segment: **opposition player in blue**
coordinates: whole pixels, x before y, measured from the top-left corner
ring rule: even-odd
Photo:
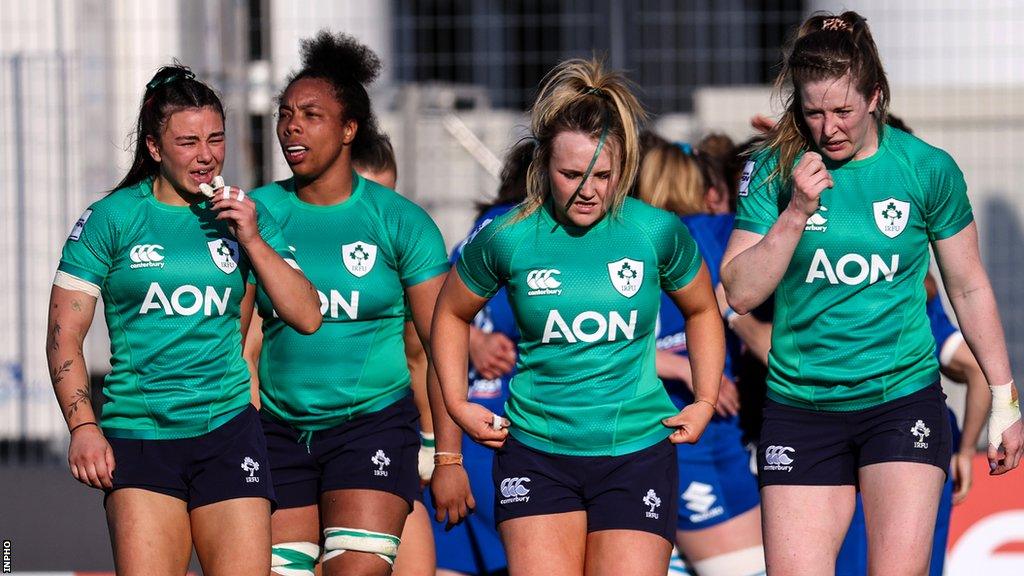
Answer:
[[[727,351],[717,413],[710,422],[700,442],[676,447],[680,480],[676,544],[695,571],[702,576],[747,576],[764,573],[764,560],[761,542],[759,499],[757,481],[750,469],[750,456],[744,446],[738,421],[739,395],[733,379],[732,362],[739,357],[740,340],[730,329],[726,334]],[[639,198],[653,205],[678,214],[696,242],[710,272],[713,286],[719,285],[718,268],[734,223],[734,214],[711,212],[724,203],[710,202],[709,198],[724,194],[707,194],[721,178],[712,177],[714,166],[685,143],[664,143],[652,147],[644,156],[640,173]],[[657,371],[676,406],[681,408],[693,402],[684,318],[663,292],[657,332]],[[758,322],[724,309],[730,324]]]
[[[462,523],[449,529],[440,523],[433,523],[438,562],[438,576],[461,574],[476,575],[494,574],[506,569],[507,561],[495,521],[492,470],[494,451],[473,442],[467,435],[463,440],[463,464],[469,477],[476,504],[475,512]],[[476,316],[470,331],[469,350],[470,363],[468,397],[500,416],[504,417],[504,404],[508,397],[508,385],[515,371],[516,345],[520,337],[505,288],[499,290]],[[453,264],[457,261],[466,242],[494,220],[510,210],[525,198],[526,174],[534,149],[533,141],[523,141],[510,150],[503,167],[497,196],[493,201],[478,206],[478,216],[467,239],[457,246],[452,257]]]

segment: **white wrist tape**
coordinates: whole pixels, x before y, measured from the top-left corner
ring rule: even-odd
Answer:
[[[501,430],[504,424],[504,418],[497,414],[492,414],[492,421],[491,425],[493,430]]]
[[[1002,433],[1022,418],[1019,406],[1019,401],[1013,398],[1014,381],[1007,384],[998,386],[990,386],[992,397],[991,413],[988,425],[989,446],[999,447],[1002,443]]]
[[[434,468],[435,438],[433,433],[420,432],[421,444],[418,455],[418,473],[421,480],[428,483],[431,479]]]

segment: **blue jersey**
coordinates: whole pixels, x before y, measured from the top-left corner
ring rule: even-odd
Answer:
[[[507,295],[503,286],[488,302],[474,318],[474,326],[486,333],[499,332],[509,337],[514,343],[518,343],[520,336]],[[484,379],[470,364],[469,371],[469,400],[482,404],[494,413],[503,415],[505,402],[508,396],[509,383],[515,373],[514,369],[496,379]],[[504,214],[514,207],[514,204],[500,204],[489,209],[476,221],[469,236],[454,249],[451,260],[453,265],[458,259],[465,244],[496,218]]]
[[[683,222],[696,242],[701,255],[708,268],[713,286],[719,284],[719,269],[728,239],[732,231],[735,218],[734,214],[718,215],[700,214],[681,218]],[[658,350],[672,352],[684,356],[688,355],[685,331],[685,320],[675,304],[666,293],[662,293],[661,307],[658,320],[656,345]],[[685,384],[678,381],[662,379],[676,406],[681,407],[693,401],[693,396]],[[725,360],[724,375],[733,379],[733,360],[739,356],[740,341],[731,331],[726,330],[727,353]]]
[[[941,352],[943,346],[948,338],[959,331],[953,324],[949,318],[945,310],[940,297],[937,295],[926,302],[926,312],[935,342],[935,354],[938,356]]]

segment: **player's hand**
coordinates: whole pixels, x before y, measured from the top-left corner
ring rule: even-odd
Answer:
[[[71,435],[68,458],[71,473],[75,479],[91,487],[113,489],[113,474],[115,467],[115,461],[111,446],[107,441],[98,426],[88,425],[76,429]]]
[[[972,450],[965,450],[961,448],[961,450],[953,454],[950,468],[952,473],[953,487],[952,501],[954,505],[959,504],[966,498],[972,485],[973,479],[972,463],[975,452]]]
[[[1024,451],[1024,426],[1019,419],[1002,433],[1001,441],[998,447],[992,444],[991,439],[988,451],[988,455],[991,476],[1005,473],[1017,467]]]
[[[508,436],[509,420],[497,416],[482,405],[467,401],[463,401],[449,408],[449,413],[454,421],[476,442],[490,448],[496,449],[502,447]],[[498,429],[493,426],[496,418],[499,424]]]
[[[821,155],[817,152],[807,151],[793,170],[793,192],[788,208],[795,210],[800,214],[807,218],[811,217],[820,207],[820,196],[823,190],[832,187],[834,183],[830,174],[826,168]]]
[[[469,359],[476,372],[482,377],[489,380],[498,378],[512,370],[516,360],[516,345],[505,335],[499,332],[486,333],[479,330],[471,330],[469,342]]]
[[[464,520],[475,507],[475,500],[472,494],[467,473],[462,465],[443,465],[435,467],[430,485],[432,500],[436,511],[435,518],[438,522],[446,522],[446,531],[450,529]]]
[[[737,385],[729,378],[723,375],[719,389],[716,411],[720,416],[726,417],[733,416],[739,413],[740,405],[740,396]]]
[[[708,403],[702,401],[692,403],[683,408],[677,415],[663,420],[662,425],[676,430],[668,437],[673,444],[687,443],[692,444],[698,441],[715,412],[715,407]]]
[[[256,205],[245,193],[242,189],[230,186],[225,186],[216,191],[210,200],[211,207],[218,213],[215,219],[227,221],[229,231],[234,235],[240,245],[246,246],[251,242],[261,240],[257,223]]]

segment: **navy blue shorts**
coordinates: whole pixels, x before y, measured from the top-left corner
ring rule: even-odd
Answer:
[[[419,494],[418,455],[420,440],[418,429],[419,415],[410,395],[383,409],[359,416],[337,426],[313,433],[307,438],[299,431],[265,412],[261,413],[279,508],[293,508],[319,504],[321,493],[341,489],[370,489],[394,494],[406,500],[410,507]]]
[[[226,423],[208,433],[192,438],[168,440],[149,440],[108,438],[114,454],[116,467],[113,480],[113,489],[106,494],[122,488],[138,488],[173,496],[186,502],[190,511],[205,505],[236,498],[257,497],[269,499],[273,507],[275,500],[268,461],[266,444],[257,411],[250,405]]]
[[[858,485],[858,468],[871,464],[900,461],[928,463],[947,472],[951,456],[951,429],[943,392],[938,381],[921,390],[874,407],[850,412],[826,412],[791,407],[768,399],[764,412],[764,421],[758,453],[759,482],[762,487],[768,485]]]
[[[737,418],[721,419],[715,418],[710,421],[699,442],[695,444],[681,444],[677,446],[679,476],[680,482],[678,528],[682,530],[699,530],[721,524],[745,513],[758,506],[760,501],[757,478],[751,470],[751,455],[742,442],[742,431],[739,427]]]
[[[495,492],[495,518],[497,524],[514,518],[579,511],[586,511],[588,532],[613,529],[637,530],[656,534],[674,543],[677,512],[678,473],[675,446],[666,439],[646,449],[620,456],[569,456],[546,453],[527,447],[510,436],[495,456],[492,475]]]

